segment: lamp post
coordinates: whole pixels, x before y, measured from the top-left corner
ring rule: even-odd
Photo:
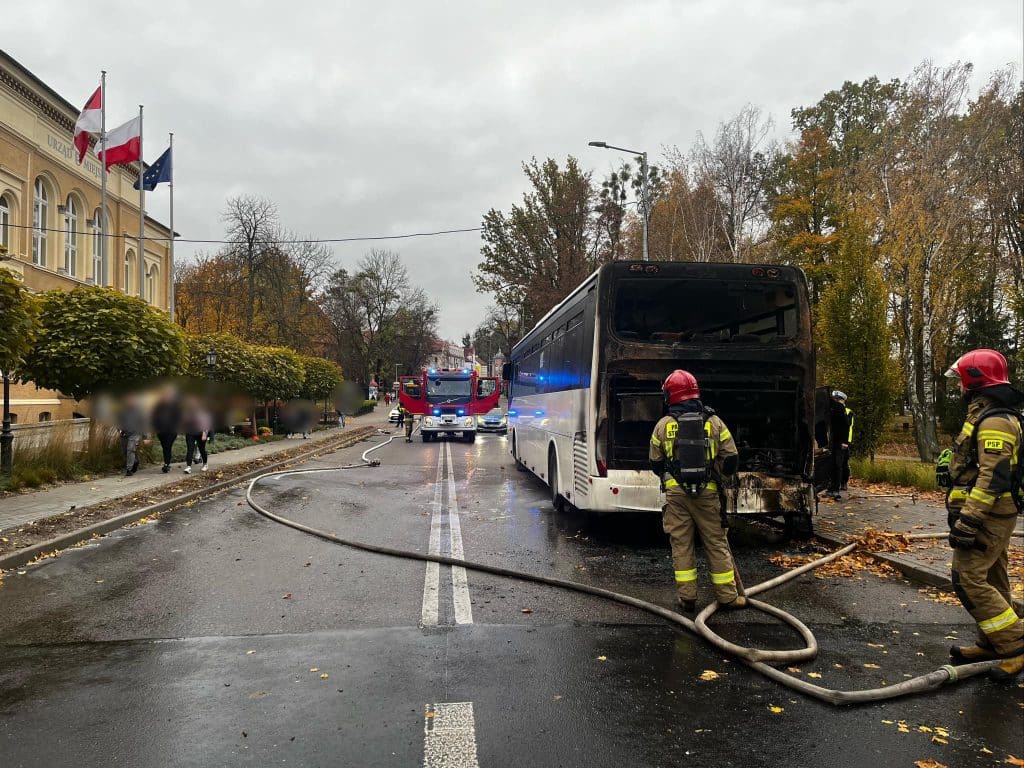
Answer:
[[[638,151],[611,145],[601,141],[589,141],[588,146],[619,151],[640,157],[641,185],[641,198],[639,204],[643,218],[643,261],[649,261],[649,249],[648,245],[649,231],[648,171],[647,156],[647,151]]]
[[[218,359],[218,352],[212,348],[207,351],[205,356],[205,360],[207,368],[207,373],[208,377],[211,382],[214,380],[214,374]]]
[[[13,458],[12,452],[13,434],[11,427],[10,400],[10,378],[8,372],[4,371],[2,375],[3,385],[3,411],[2,430],[0,430],[0,475],[10,476],[12,472]]]

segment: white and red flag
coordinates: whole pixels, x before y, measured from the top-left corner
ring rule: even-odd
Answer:
[[[141,160],[141,117],[136,117],[106,133],[106,150],[105,154],[98,143],[95,149],[95,153],[104,163],[107,170],[116,164]]]
[[[75,125],[73,142],[77,150],[77,163],[81,164],[89,146],[90,134],[95,133],[100,133],[102,129],[102,88],[98,87],[86,103]]]

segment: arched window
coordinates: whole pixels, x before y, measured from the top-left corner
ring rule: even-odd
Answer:
[[[148,302],[154,305],[156,304],[157,292],[158,267],[154,264],[147,268],[146,274],[145,297]]]
[[[78,250],[78,210],[74,198],[70,195],[67,199],[64,211],[64,269],[69,276],[76,277]]]
[[[43,422],[47,422],[51,421],[52,416],[50,412],[44,411],[39,413],[38,417],[38,421],[42,423]]]
[[[94,212],[92,222],[92,261],[93,265],[92,276],[95,284],[99,286],[106,285],[107,281],[107,274],[103,258],[103,213],[101,209],[97,208]]]
[[[11,208],[6,195],[0,195],[0,246],[9,249],[10,247],[9,230]]]
[[[124,261],[124,278],[123,289],[125,293],[130,295],[132,292],[132,276],[135,271],[134,267],[135,261],[135,252],[130,248],[126,253]]]
[[[33,264],[46,266],[46,257],[47,231],[49,219],[48,212],[49,198],[47,189],[42,177],[37,177],[34,183],[33,210],[32,255]]]

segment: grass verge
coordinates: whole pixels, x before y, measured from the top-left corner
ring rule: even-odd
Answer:
[[[934,465],[915,461],[882,460],[877,459],[873,462],[864,458],[852,458],[850,462],[851,476],[867,483],[883,483],[891,485],[918,489],[922,491],[936,491],[935,474]]]

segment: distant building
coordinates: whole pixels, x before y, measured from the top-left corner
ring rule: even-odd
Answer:
[[[167,312],[172,278],[169,261],[169,228],[147,217],[145,227],[146,240],[143,258],[144,276],[140,287],[138,233],[138,192],[131,188],[138,176],[138,167],[114,166],[108,175],[107,211],[100,212],[100,163],[90,152],[81,166],[76,163],[73,144],[73,129],[82,105],[72,104],[4,52],[0,50],[0,243],[7,248],[9,259],[0,265],[19,274],[29,291],[67,290],[86,285],[109,286],[133,295],[141,295],[151,304]],[[56,391],[37,390],[33,384],[12,386],[12,415],[19,424],[73,417],[79,406]],[[104,215],[109,223],[106,260],[101,254],[100,224]],[[83,102],[95,86],[88,83],[76,97]],[[131,115],[117,115],[111,127],[108,114],[108,129]]]

